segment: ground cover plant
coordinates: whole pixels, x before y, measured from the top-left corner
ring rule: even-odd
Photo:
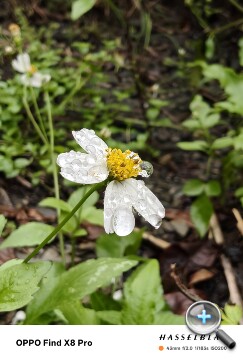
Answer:
[[[207,2],[176,0],[170,3],[155,1],[102,1],[80,0],[64,2],[58,0],[20,1],[7,2],[0,12],[2,21],[0,43],[1,62],[0,77],[0,237],[0,324],[184,324],[184,313],[193,301],[204,299],[217,303],[221,311],[224,325],[242,323],[243,222],[242,218],[243,192],[242,176],[243,168],[243,74],[242,7],[237,1]]]

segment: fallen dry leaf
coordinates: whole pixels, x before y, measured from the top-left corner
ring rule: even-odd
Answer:
[[[203,268],[193,273],[190,278],[189,282],[189,286],[191,286],[200,282],[205,281],[211,278],[215,275],[213,272]]]

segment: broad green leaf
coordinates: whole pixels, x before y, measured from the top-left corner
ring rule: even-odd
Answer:
[[[219,149],[225,148],[233,145],[233,139],[229,137],[223,137],[218,139],[217,139],[213,142],[212,147],[212,149],[216,150]]]
[[[206,128],[210,128],[213,127],[219,123],[220,119],[220,115],[216,113],[208,115],[205,119],[204,118],[203,124]]]
[[[96,2],[96,0],[77,0],[73,2],[72,7],[71,14],[71,18],[72,20],[76,20],[86,13],[87,12],[92,9]]]
[[[81,228],[77,230],[71,235],[75,237],[79,237],[87,235],[87,231],[84,229]]]
[[[222,315],[223,324],[238,325],[240,322],[242,318],[243,314],[243,308],[238,305],[232,305],[226,304],[223,310]]]
[[[97,209],[93,206],[89,206],[91,207],[84,207],[81,213],[80,214],[80,222],[87,221],[92,224],[103,226],[104,224],[104,213],[102,209]]]
[[[206,184],[205,185],[205,191],[207,195],[207,196],[211,197],[209,196],[219,196],[221,193],[221,188],[220,183],[216,180],[212,180],[210,181]]]
[[[137,232],[133,232],[126,236],[119,236],[115,234],[104,234],[100,236],[96,242],[96,252],[98,257],[121,257],[125,255],[135,255],[141,243],[142,239],[143,230]]]
[[[112,310],[108,311],[99,311],[98,310],[97,315],[103,322],[114,325],[118,325],[122,324],[121,317],[122,315],[120,311],[117,311]]]
[[[209,222],[213,212],[213,206],[210,200],[207,196],[203,194],[194,201],[191,206],[190,211],[190,215],[194,225],[200,236],[203,237],[206,233],[208,229],[209,226]]]
[[[200,140],[195,140],[197,141],[185,142],[178,142],[177,145],[180,149],[184,150],[193,151],[207,151],[208,147],[208,145],[206,141]]]
[[[154,325],[185,325],[185,317],[183,316],[178,315],[174,314],[170,311],[162,311],[156,315]]]
[[[120,303],[112,298],[111,297],[110,295],[106,294],[101,290],[99,290],[90,295],[90,300],[92,308],[93,309],[97,311],[112,310],[119,310],[122,308],[121,307]]]
[[[3,230],[7,222],[7,221],[3,215],[0,215],[0,237],[1,235]]]
[[[146,117],[149,118],[147,119],[152,121],[155,120],[157,118],[160,112],[158,108],[154,108],[153,107],[149,108],[146,112]]]
[[[8,268],[16,265],[21,264],[23,263],[23,259],[12,259],[4,263],[0,266],[0,272]]]
[[[76,213],[75,215],[80,221],[81,223],[82,217],[82,212],[85,211],[83,212],[87,211],[87,209],[91,207],[98,201],[99,197],[99,195],[97,191],[94,191],[84,203],[81,207]],[[72,208],[74,208],[76,205],[90,188],[89,184],[81,187],[80,188],[72,193],[67,202],[71,207]]]
[[[162,297],[162,289],[158,261],[153,259],[142,265],[137,269],[133,273],[126,282],[124,286],[124,301],[122,313],[122,323],[127,325],[154,324],[156,315],[164,306],[164,301]]]
[[[243,135],[242,133],[240,134],[233,139],[233,144],[235,149],[238,150],[243,150]]]
[[[43,284],[38,295],[32,301],[27,310],[27,319],[28,323],[33,323],[34,319],[38,317],[42,314],[59,307],[66,303],[80,299],[87,295],[91,294],[99,288],[105,286],[110,283],[113,278],[121,275],[123,272],[128,270],[137,264],[137,261],[122,259],[103,258],[98,260],[92,259],[75,266],[66,272],[57,277],[52,277]]]
[[[12,247],[15,247],[34,246],[39,244],[53,231],[54,227],[49,225],[37,222],[31,222],[26,224],[22,225],[17,229],[12,232],[0,246],[0,250],[1,249]]]
[[[51,266],[51,262],[42,262],[38,262],[29,264],[24,264],[24,263],[5,268],[1,273],[0,280],[0,311],[11,311],[22,307],[26,305],[33,298],[33,294],[36,293],[39,288],[38,285],[40,281],[46,273],[50,270]]]
[[[45,207],[50,207],[55,209],[59,209],[64,211],[66,212],[70,212],[72,209],[72,207],[66,202],[60,199],[57,199],[53,197],[49,197],[47,198],[46,198],[39,203],[40,206]]]
[[[191,130],[200,129],[202,127],[199,121],[194,119],[189,119],[184,121],[183,121],[182,125],[189,130]]]
[[[76,300],[72,302],[63,304],[59,308],[66,320],[69,325],[99,325],[100,321],[95,311],[95,310],[83,307],[80,303],[81,302]]]
[[[243,197],[243,187],[238,188],[235,192],[235,196],[238,197]]]
[[[187,181],[184,186],[183,188],[183,192],[185,195],[192,196],[196,196],[201,194],[204,190],[204,184],[201,180],[197,179],[192,179],[188,181]]]

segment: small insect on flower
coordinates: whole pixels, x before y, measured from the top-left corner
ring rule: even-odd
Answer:
[[[57,163],[61,168],[61,175],[68,180],[83,184],[93,184],[101,182],[108,178],[110,181],[105,191],[104,204],[104,228],[107,233],[115,233],[120,236],[125,236],[131,233],[135,226],[134,209],[140,214],[153,226],[157,229],[161,225],[162,219],[165,215],[165,210],[163,206],[156,196],[147,188],[142,180],[135,180],[137,176],[148,177],[152,172],[152,165],[147,162],[143,162],[137,153],[127,150],[123,152],[119,149],[115,149],[108,148],[107,144],[95,134],[94,130],[85,129],[78,131],[73,131],[72,133],[76,141],[87,153],[78,152],[72,151],[60,154],[57,159]]]
[[[22,74],[20,79],[22,84],[28,86],[39,88],[46,83],[50,81],[51,77],[49,74],[43,74],[37,71],[37,68],[33,65],[31,63],[29,55],[26,53],[22,53],[24,54],[19,54],[16,59],[12,61],[12,65],[14,69]]]

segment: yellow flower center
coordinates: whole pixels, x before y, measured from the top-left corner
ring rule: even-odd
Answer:
[[[28,70],[28,74],[31,75],[32,75],[37,72],[37,67],[31,64]]]
[[[109,172],[110,176],[111,176],[116,180],[120,181],[133,177],[137,177],[141,171],[141,169],[140,165],[142,161],[138,155],[138,154],[134,153],[129,150],[127,150],[123,152],[119,149],[114,148],[114,149],[109,148],[107,151],[107,165]]]

